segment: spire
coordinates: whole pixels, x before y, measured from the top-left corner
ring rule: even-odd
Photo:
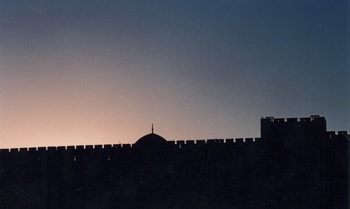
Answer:
[[[151,128],[152,134],[154,133],[154,129],[153,124],[152,122],[152,130]]]

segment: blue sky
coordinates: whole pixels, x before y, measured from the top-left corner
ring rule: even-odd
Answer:
[[[155,132],[169,139],[182,139],[252,137],[259,136],[259,120],[261,116],[292,117],[303,117],[315,114],[326,116],[329,130],[350,130],[349,95],[349,6],[346,0],[301,1],[207,0],[167,1],[153,0],[113,1],[109,0],[95,1],[22,0],[16,1],[0,0],[0,147],[82,144],[131,143],[150,131],[151,124],[155,123]]]

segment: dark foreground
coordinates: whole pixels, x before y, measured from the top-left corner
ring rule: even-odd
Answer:
[[[318,209],[322,208],[337,209],[349,209],[349,134],[345,132],[327,132],[325,118],[313,116],[309,118],[293,119],[285,119],[265,118],[261,119],[261,138],[185,141],[168,141],[153,133],[145,136],[132,146],[128,145],[120,145],[60,147],[0,150],[0,209],[104,209],[127,208],[212,209],[279,209],[284,208],[297,209]]]

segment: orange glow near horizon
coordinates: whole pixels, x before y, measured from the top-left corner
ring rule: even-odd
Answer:
[[[346,49],[348,40],[346,7],[340,2],[333,5],[321,4],[310,7],[309,3],[291,4],[287,6],[280,3],[252,5],[250,1],[207,1],[200,3],[173,1],[147,3],[122,1],[89,1],[82,3],[73,3],[69,1],[1,1],[0,6],[0,148],[21,147],[132,143],[144,135],[151,132],[151,123],[155,124],[155,132],[168,140],[183,140],[221,138],[260,137],[260,116],[301,117],[316,114],[326,116],[329,130],[350,130],[349,100],[345,95],[349,95],[349,74]]]
[[[159,88],[140,81],[134,81],[134,85],[126,85],[124,80],[120,82],[112,80],[102,73],[87,78],[81,73],[75,77],[67,79],[58,75],[51,76],[39,75],[35,78],[28,78],[18,77],[10,82],[2,82],[1,86],[7,91],[0,95],[1,106],[0,111],[0,148],[34,147],[43,146],[55,146],[101,144],[133,143],[138,139],[151,131],[151,124],[155,122],[155,132],[166,137],[170,135],[172,140],[180,138],[184,139],[210,137],[203,130],[202,121],[209,121],[203,116],[196,118],[186,118],[192,113],[196,113],[197,109],[191,101],[185,101],[191,97],[184,93],[180,95],[174,92],[175,86],[170,89]],[[172,83],[170,82],[166,85],[171,87]]]
[[[222,131],[231,129],[236,124],[221,124],[216,122],[224,119],[224,112],[216,111],[216,117],[207,118],[206,114],[200,115],[201,109],[195,107],[195,103],[185,102],[188,97],[180,98],[186,94],[181,95],[173,94],[164,94],[161,89],[141,88],[144,84],[135,84],[135,88],[127,88],[121,84],[114,87],[115,91],[110,90],[112,84],[107,80],[102,86],[103,81],[96,79],[101,85],[80,86],[75,83],[66,82],[65,85],[48,82],[44,84],[38,83],[29,86],[24,82],[14,85],[8,85],[6,94],[0,95],[1,104],[0,115],[0,148],[38,147],[53,146],[84,145],[134,143],[142,136],[151,132],[151,124],[155,123],[155,133],[162,135],[168,140],[187,139],[197,139],[215,137],[234,137]],[[117,88],[122,88],[129,93],[124,93]],[[191,113],[199,116],[192,118]]]
[[[92,84],[94,80],[84,80],[91,84],[78,83],[73,81],[60,81],[59,77],[55,79],[51,78],[45,81],[38,79],[25,79],[13,83],[3,84],[7,89],[6,94],[2,94],[0,99],[2,102],[0,112],[0,130],[1,148],[13,147],[42,146],[49,146],[108,143],[112,144],[121,143],[133,143],[137,138],[131,133],[135,133],[130,124],[133,116],[129,110],[135,109],[131,104],[125,104],[127,99],[116,92],[115,96],[108,88],[111,83],[106,81],[104,85]],[[137,125],[136,120],[132,124]],[[129,107],[128,111],[125,107]]]

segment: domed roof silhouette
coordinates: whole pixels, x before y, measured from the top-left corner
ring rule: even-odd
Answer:
[[[135,144],[135,145],[140,146],[140,145],[144,146],[155,145],[164,144],[166,141],[167,140],[162,137],[156,134],[152,133],[151,133],[149,134],[148,134],[142,137],[138,140],[137,141]]]
[[[153,124],[152,127],[152,131],[151,133],[146,135],[142,137],[138,140],[136,142],[134,145],[137,147],[156,147],[162,145],[164,145],[167,141],[166,139],[158,135],[153,132]]]

